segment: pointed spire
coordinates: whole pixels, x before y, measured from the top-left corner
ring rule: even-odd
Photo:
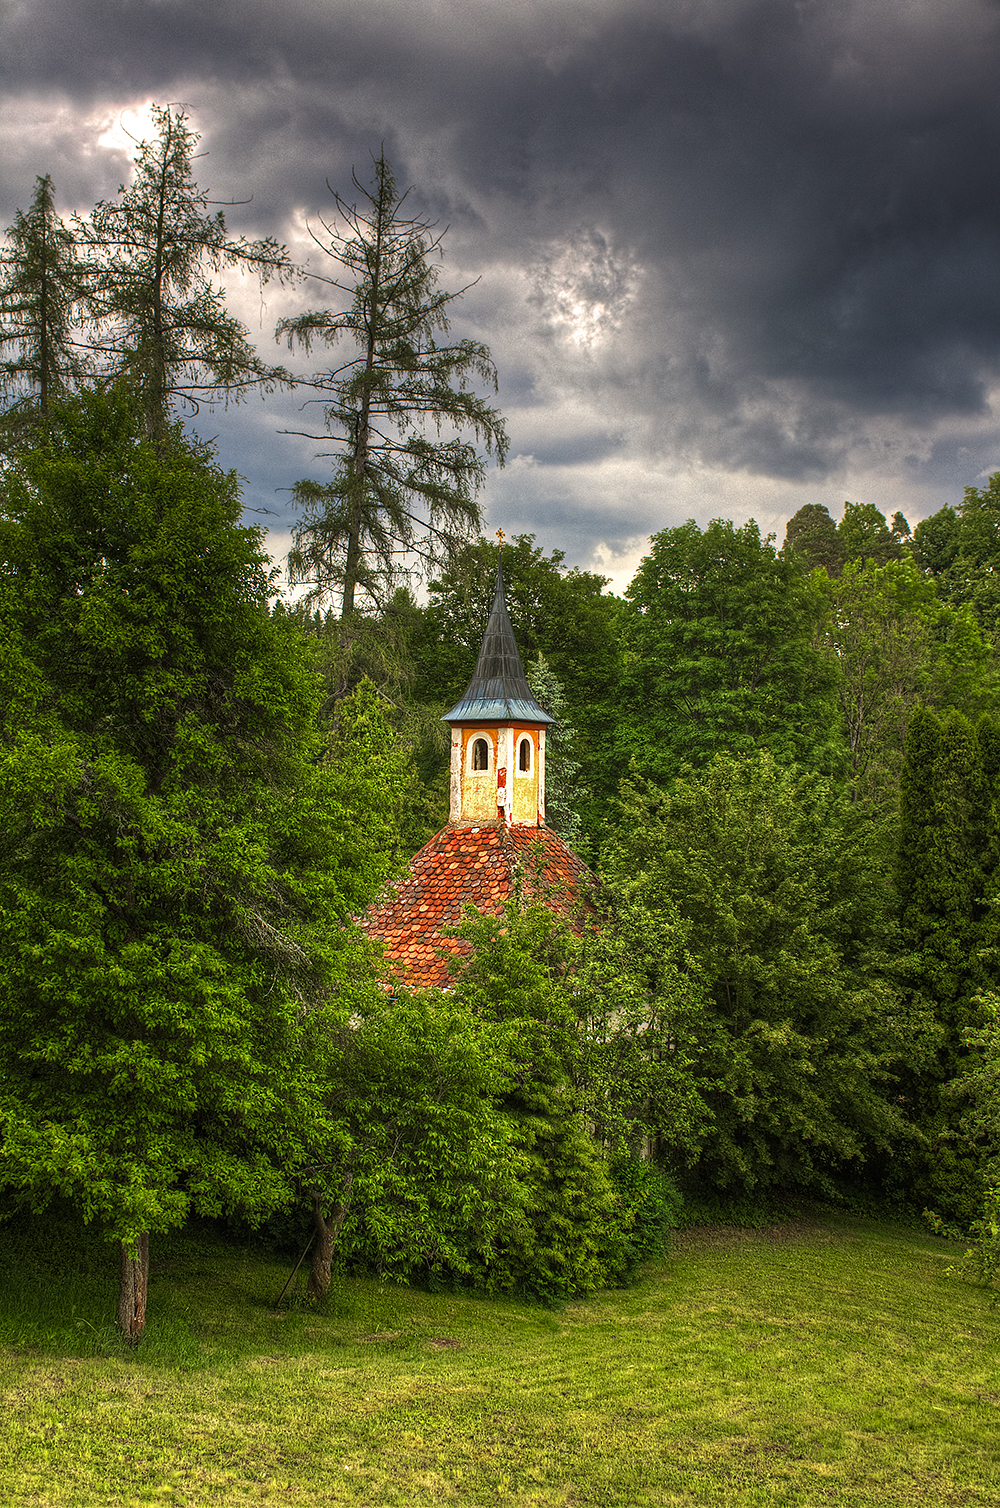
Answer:
[[[453,723],[486,722],[521,722],[549,724],[554,721],[537,703],[527,682],[506,607],[501,556],[499,563],[493,602],[472,680],[456,706],[444,715],[443,720]]]

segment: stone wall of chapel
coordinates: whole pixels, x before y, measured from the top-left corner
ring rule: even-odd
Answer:
[[[513,823],[536,825],[538,818],[538,804],[539,739],[537,730],[515,728],[513,740],[514,758],[513,785],[511,819]],[[530,772],[521,773],[519,753],[522,738],[530,739],[532,746]]]
[[[461,816],[464,821],[496,822],[497,818],[497,730],[471,729],[462,729],[461,762]],[[471,754],[470,744],[477,738],[485,738],[490,746],[489,768],[485,771],[475,771],[470,770]]]

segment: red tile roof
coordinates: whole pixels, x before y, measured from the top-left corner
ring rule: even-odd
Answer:
[[[441,935],[461,922],[463,906],[470,903],[488,915],[498,915],[511,893],[516,870],[523,869],[526,895],[543,899],[555,911],[572,921],[593,878],[584,863],[552,828],[496,824],[477,827],[448,824],[413,857],[407,874],[360,918],[366,933],[382,942],[397,982],[412,987],[446,984],[451,976],[444,953],[464,957],[471,949],[466,941]]]

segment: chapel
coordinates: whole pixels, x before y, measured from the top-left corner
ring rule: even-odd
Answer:
[[[526,679],[505,601],[501,550],[492,606],[472,679],[461,698],[443,718],[451,727],[450,815],[448,823],[413,858],[406,873],[360,920],[365,932],[382,942],[393,980],[403,987],[442,986],[449,982],[448,956],[468,953],[470,944],[444,934],[461,922],[464,905],[471,903],[486,914],[499,915],[518,881],[527,896],[536,896],[572,922],[578,918],[591,877],[586,865],[545,821],[545,734],[553,720],[536,701]]]

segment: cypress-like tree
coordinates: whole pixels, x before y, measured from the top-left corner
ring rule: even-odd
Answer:
[[[958,1132],[963,1106],[949,1086],[969,1068],[967,1033],[981,1024],[980,994],[996,985],[996,912],[991,902],[998,876],[997,796],[1000,791],[1000,729],[985,716],[976,729],[958,712],[943,716],[919,707],[910,719],[902,777],[897,868],[904,975],[912,1001],[922,997],[934,1013],[940,1033],[935,1052],[906,1088],[913,1114],[928,1138],[922,1167],[916,1170],[917,1192],[954,1217],[972,1220],[982,1200],[981,1174],[973,1157],[961,1148]]]
[[[915,982],[933,1003],[944,1033],[938,1070],[939,1081],[953,1076],[961,1053],[961,1032],[971,1023],[972,998],[985,982],[982,951],[987,907],[983,897],[989,881],[988,819],[991,803],[983,757],[988,748],[993,765],[995,729],[985,718],[977,732],[959,712],[941,716],[919,707],[911,718],[901,785],[901,804],[897,875],[902,935],[914,958]]]

